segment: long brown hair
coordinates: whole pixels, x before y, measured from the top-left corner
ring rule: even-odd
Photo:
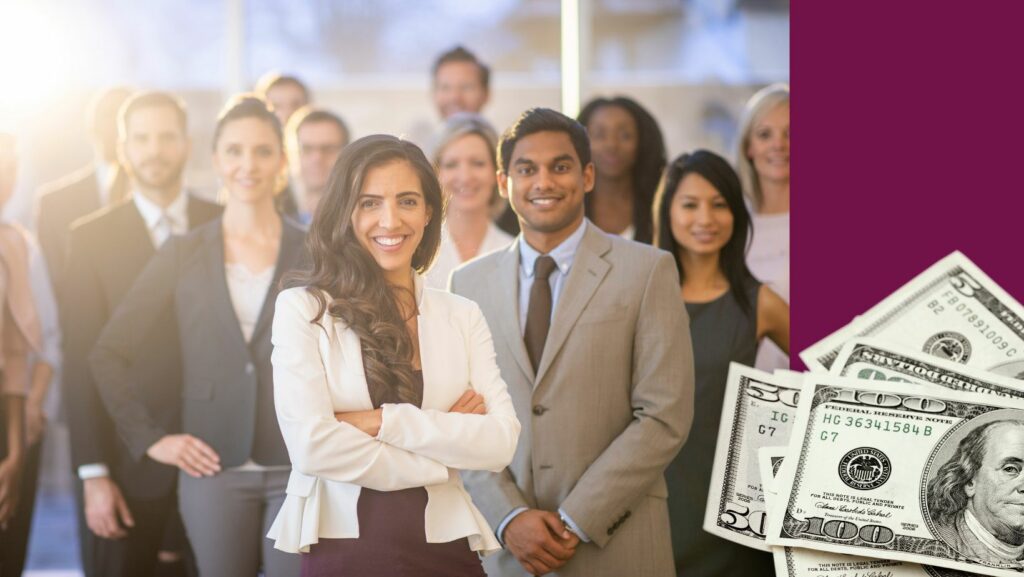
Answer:
[[[289,284],[306,288],[319,302],[319,310],[311,322],[318,323],[326,314],[342,320],[360,338],[365,373],[371,397],[376,404],[405,402],[418,403],[420,399],[413,384],[413,346],[394,291],[399,289],[388,284],[377,262],[359,242],[353,230],[352,219],[365,178],[370,169],[396,161],[407,162],[419,176],[426,203],[432,214],[412,260],[412,267],[421,274],[434,261],[440,241],[443,206],[441,188],[430,163],[416,145],[389,135],[373,135],[359,139],[348,145],[332,169],[327,189],[313,218],[306,241],[312,264],[310,271],[291,277]]]

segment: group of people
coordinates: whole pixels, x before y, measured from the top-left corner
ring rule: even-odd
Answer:
[[[762,340],[788,353],[789,100],[786,86],[772,86],[755,95],[745,110],[735,167],[716,153],[699,149],[669,161],[654,117],[629,97],[594,100],[574,119],[549,109],[530,108],[500,135],[480,114],[489,97],[489,68],[461,46],[441,56],[432,70],[434,100],[443,123],[432,142],[417,144],[385,134],[353,139],[340,116],[311,104],[310,90],[294,76],[271,75],[225,104],[214,126],[212,162],[221,183],[220,203],[208,202],[185,188],[183,174],[191,151],[185,105],[170,93],[109,90],[92,107],[96,165],[47,187],[40,199],[37,230],[41,252],[28,232],[10,223],[0,227],[3,407],[0,432],[0,575],[18,575],[23,565],[45,418],[41,407],[52,372],[59,366],[76,482],[83,569],[91,575],[417,575],[683,575],[772,574],[771,558],[701,531],[728,363],[754,364]],[[0,137],[0,202],[12,191],[16,165],[12,138]]]

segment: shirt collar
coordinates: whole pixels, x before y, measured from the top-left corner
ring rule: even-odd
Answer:
[[[560,244],[546,255],[552,257],[560,271],[563,275],[567,275],[573,262],[575,255],[584,235],[588,223],[585,217],[575,231]],[[521,233],[518,239],[520,252],[521,266],[527,277],[532,278],[537,258],[542,256],[537,250],[530,246]]]
[[[972,534],[988,549],[997,556],[1008,561],[1015,561],[1019,559],[1024,552],[1024,545],[1018,546],[1011,545],[1004,542],[999,539],[982,526],[969,509],[964,509],[964,516],[965,524]]]
[[[181,225],[187,223],[187,196],[185,192],[181,191],[173,202],[165,209],[153,202],[137,191],[133,191],[132,197],[136,207],[143,219],[148,229],[152,230],[160,220],[165,212],[172,220],[176,224]]]

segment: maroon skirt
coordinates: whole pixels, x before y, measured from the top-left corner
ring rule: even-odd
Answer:
[[[395,491],[383,492],[362,488],[357,506],[360,538],[321,539],[310,547],[309,553],[302,555],[301,576],[309,577],[485,577],[479,556],[471,550],[466,538],[446,543],[426,543],[424,515],[428,495],[423,487]]]

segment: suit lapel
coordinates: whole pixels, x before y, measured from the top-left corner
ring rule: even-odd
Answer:
[[[237,317],[227,284],[225,265],[223,229],[219,224],[205,228],[202,232],[204,237],[207,283],[211,288],[210,297],[213,301],[212,306],[218,313],[229,328],[227,330],[234,336],[234,340],[241,346],[243,351],[248,355],[248,348]]]
[[[519,324],[519,297],[518,293],[519,283],[519,242],[515,241],[504,253],[498,264],[498,269],[495,274],[488,276],[489,289],[488,294],[498,299],[495,307],[498,324],[496,328],[504,338],[517,364],[530,381],[534,382],[534,371],[526,350]]]
[[[276,261],[274,276],[263,303],[249,343],[256,342],[260,336],[269,326],[272,320],[277,292],[276,288],[280,285],[283,275],[294,269],[299,260],[304,238],[304,232],[288,223],[288,219],[282,219],[282,234],[277,262]]]
[[[188,227],[190,231],[204,224],[217,217],[222,211],[222,206],[202,200],[190,193],[187,193],[187,203]]]
[[[155,254],[156,250],[154,246],[147,227],[134,202],[130,199],[126,199],[115,209],[123,214],[123,221],[117,228],[118,244],[124,252],[118,251],[110,255],[120,266],[131,275],[131,280],[125,288],[127,290],[136,277],[145,267]]]
[[[593,225],[588,222],[586,231],[575,256],[569,275],[558,299],[534,385],[535,389],[541,383],[576,322],[597,290],[611,266],[601,257],[612,247],[610,241]]]

